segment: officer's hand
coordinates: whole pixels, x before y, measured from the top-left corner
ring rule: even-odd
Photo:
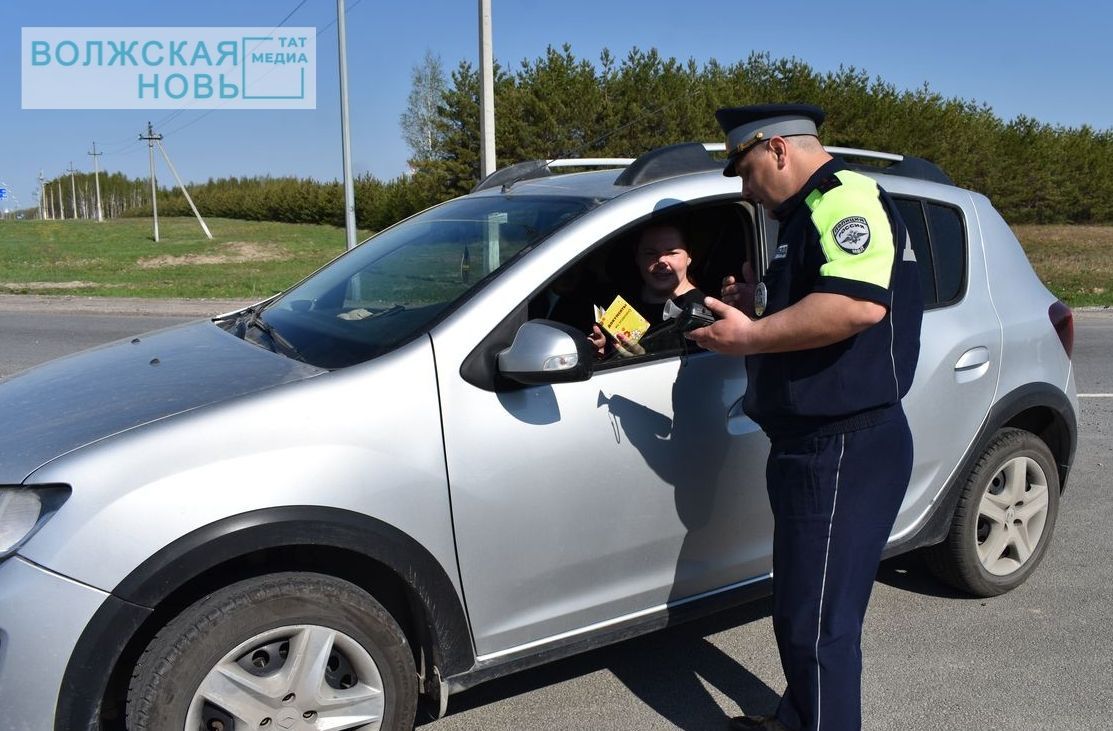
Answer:
[[[688,332],[686,336],[705,349],[729,355],[743,356],[756,351],[753,337],[755,324],[747,315],[735,308],[712,297],[707,297],[704,303],[719,319],[711,325]]]
[[[723,279],[721,290],[722,300],[727,304],[740,309],[748,315],[753,316],[754,312],[753,305],[756,282],[751,263],[748,261],[744,263],[742,273],[743,281],[739,283],[733,275],[728,276]]]

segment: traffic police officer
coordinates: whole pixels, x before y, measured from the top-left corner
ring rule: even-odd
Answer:
[[[778,244],[762,282],[724,280],[723,302],[709,297],[706,304],[721,319],[689,335],[707,349],[747,357],[748,384],[743,409],[771,438],[766,482],[774,518],[773,623],[787,686],[774,718],[742,717],[731,720],[731,728],[852,731],[860,728],[861,628],[880,557],[907,488],[912,464],[912,440],[901,402],[912,380],[918,355],[922,307],[918,270],[907,233],[891,199],[871,178],[852,171],[824,150],[816,136],[825,114],[812,105],[761,105],[717,110],[716,117],[727,136],[728,161],[723,174],[742,178],[743,198],[766,208],[779,222]]]

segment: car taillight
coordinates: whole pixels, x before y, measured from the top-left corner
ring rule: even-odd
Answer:
[[[1069,359],[1072,355],[1074,338],[1073,313],[1070,308],[1061,301],[1057,301],[1049,307],[1048,315]]]

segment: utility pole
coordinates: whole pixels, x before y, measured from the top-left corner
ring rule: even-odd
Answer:
[[[351,153],[350,142],[346,50],[346,26],[344,0],[337,0],[337,15],[340,95],[342,146],[342,163],[343,167],[346,233],[346,248],[351,251],[356,245],[356,226],[354,192],[351,168]]]
[[[39,216],[40,220],[45,220],[46,218],[45,198],[44,189],[44,177],[41,169],[38,177],[39,185]]]
[[[76,172],[71,161],[67,170],[70,174],[71,182],[71,200],[73,216],[74,220],[78,219],[77,202],[74,174]]]
[[[92,151],[86,154],[92,156],[94,165],[95,179],[96,211],[97,222],[103,222],[103,208],[102,210],[99,182],[99,168],[97,158],[104,154],[96,152],[95,141],[92,144]]]
[[[149,150],[149,162],[151,193],[151,197],[153,216],[153,237],[155,242],[159,243],[159,236],[157,206],[156,184],[154,160],[154,142],[162,140],[162,135],[156,135],[153,131],[152,124],[148,122],[146,136],[140,134],[138,139],[147,141]]]
[[[496,165],[493,71],[491,0],[479,0],[479,20],[480,32],[479,37],[480,55],[481,89],[480,99],[481,107],[480,127],[481,137],[481,179],[495,171]]]
[[[191,208],[201,227],[209,240],[213,238],[207,226],[198,211],[192,199],[177,172],[163,146],[160,135],[157,142],[158,147],[179,186]]]

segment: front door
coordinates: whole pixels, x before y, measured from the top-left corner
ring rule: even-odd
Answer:
[[[766,437],[739,409],[746,384],[744,360],[691,350],[679,336],[648,356],[606,361],[587,382],[491,391],[471,384],[461,376],[461,364],[503,316],[517,308],[543,318],[560,308],[550,308],[553,291],[567,293],[568,283],[606,276],[621,282],[623,269],[637,278],[631,241],[639,229],[611,230],[597,246],[586,248],[584,231],[550,243],[508,281],[434,332],[446,454],[460,572],[477,651],[481,657],[573,636],[580,631],[649,615],[679,601],[769,575],[772,527],[765,486]],[[697,207],[688,215],[685,237],[708,245],[692,254],[709,291],[716,292],[722,275],[711,270],[724,262],[742,262],[747,244],[736,202]],[[581,291],[569,295],[575,312],[589,317],[575,328],[590,329],[590,297]]]
[[[770,568],[771,523],[764,484],[764,466],[769,444],[756,426],[736,409],[745,385],[743,361],[706,353],[624,365],[595,374],[588,382],[531,387],[504,393],[489,393],[461,381],[457,369],[441,368],[445,444],[461,576],[479,655],[491,654],[632,615],[767,573]]]

